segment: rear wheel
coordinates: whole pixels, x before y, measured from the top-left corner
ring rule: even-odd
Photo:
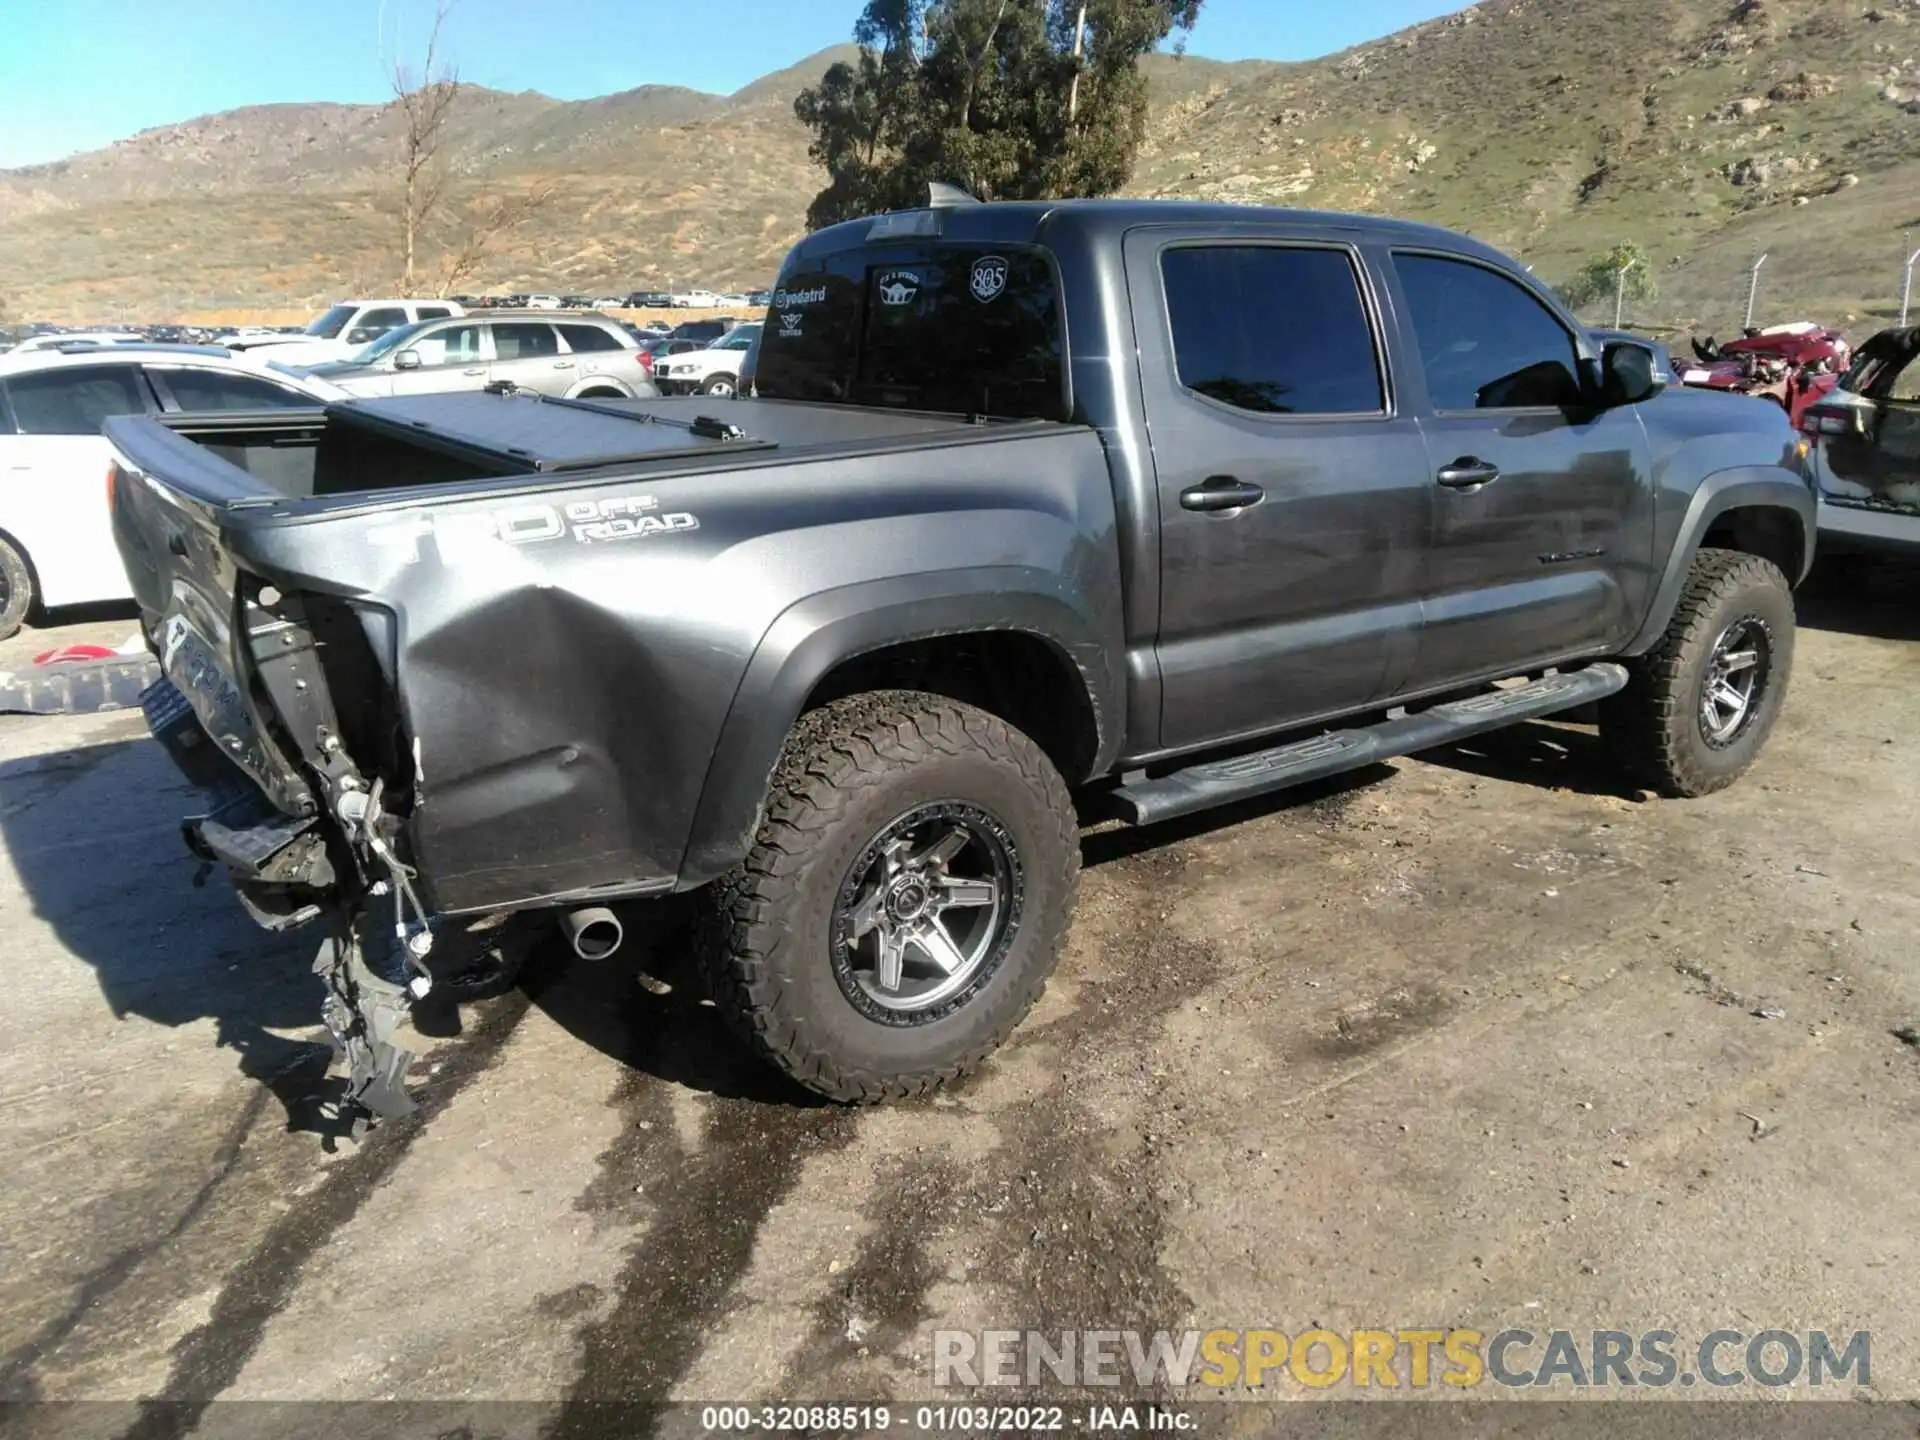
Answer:
[[[1631,664],[1629,686],[1601,704],[1602,738],[1633,779],[1666,795],[1688,797],[1708,794],[1728,786],[1751,766],[1777,719],[1791,671],[1795,634],[1794,604],[1786,579],[1772,563],[1753,554],[1705,548],[1694,558],[1687,582],[1665,633],[1653,649]]]
[[[576,398],[599,399],[609,399],[628,398],[626,392],[616,389],[602,386],[582,390]]]
[[[34,598],[31,575],[23,555],[7,541],[0,539],[0,639],[11,637],[23,624]]]
[[[746,861],[714,886],[705,949],[714,974],[716,1003],[759,1053],[800,1083],[835,1100],[863,1102],[919,1095],[967,1072],[1006,1038],[1041,994],[1058,956],[1077,887],[1079,851],[1076,815],[1060,775],[1032,741],[990,713],[919,692],[882,692],[839,701],[802,717],[773,776],[766,814]]]

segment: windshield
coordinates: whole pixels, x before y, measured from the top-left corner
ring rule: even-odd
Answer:
[[[1054,272],[1045,252],[1028,248],[934,245],[860,247],[804,262],[784,273],[760,341],[755,382],[759,396],[1012,418],[1066,419],[1062,330]]]
[[[358,351],[355,358],[358,363],[368,363],[403,346],[420,333],[432,321],[422,321],[390,330]]]
[[[334,306],[307,326],[303,333],[311,337],[329,339],[337,338],[347,322],[356,311],[356,306],[345,304]]]

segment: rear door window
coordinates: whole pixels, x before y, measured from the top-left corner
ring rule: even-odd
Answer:
[[[12,376],[5,381],[8,398],[20,433],[47,435],[98,435],[103,421],[113,416],[144,413],[150,408],[146,386],[133,365],[63,367],[32,374]]]
[[[1161,266],[1179,380],[1187,389],[1240,410],[1273,415],[1379,414],[1385,405],[1378,352],[1352,257],[1346,250],[1258,245],[1210,245],[1173,248],[1162,255]]]
[[[1424,254],[1396,253],[1392,260],[1409,310],[1433,408],[1442,411],[1579,406],[1582,399],[1577,352],[1571,333],[1543,303],[1516,281],[1478,263]]]
[[[601,351],[611,351],[625,349],[617,338],[605,330],[593,325],[562,325],[558,328],[570,351],[577,354]]]
[[[785,274],[760,339],[756,384],[761,396],[1012,418],[1067,418],[1063,336],[1054,270],[1046,253],[1033,249],[932,244],[862,247],[832,254]]]
[[[494,323],[492,330],[497,360],[504,362],[552,356],[559,354],[558,342],[552,327],[546,324],[527,322]]]

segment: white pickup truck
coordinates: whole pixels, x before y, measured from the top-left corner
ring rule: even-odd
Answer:
[[[219,338],[217,344],[236,350],[271,350],[271,358],[280,365],[304,366],[349,359],[367,345],[395,329],[423,320],[467,314],[462,304],[444,300],[375,299],[342,301],[334,304],[299,333],[249,334],[237,331]]]

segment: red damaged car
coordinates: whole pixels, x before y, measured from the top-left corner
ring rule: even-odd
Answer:
[[[1737,339],[1718,346],[1711,336],[1691,343],[1698,363],[1683,367],[1680,377],[1683,384],[1732,391],[1772,400],[1786,410],[1796,425],[1809,405],[1833,389],[1852,362],[1851,349],[1841,333],[1807,322],[1798,322],[1750,332]]]

